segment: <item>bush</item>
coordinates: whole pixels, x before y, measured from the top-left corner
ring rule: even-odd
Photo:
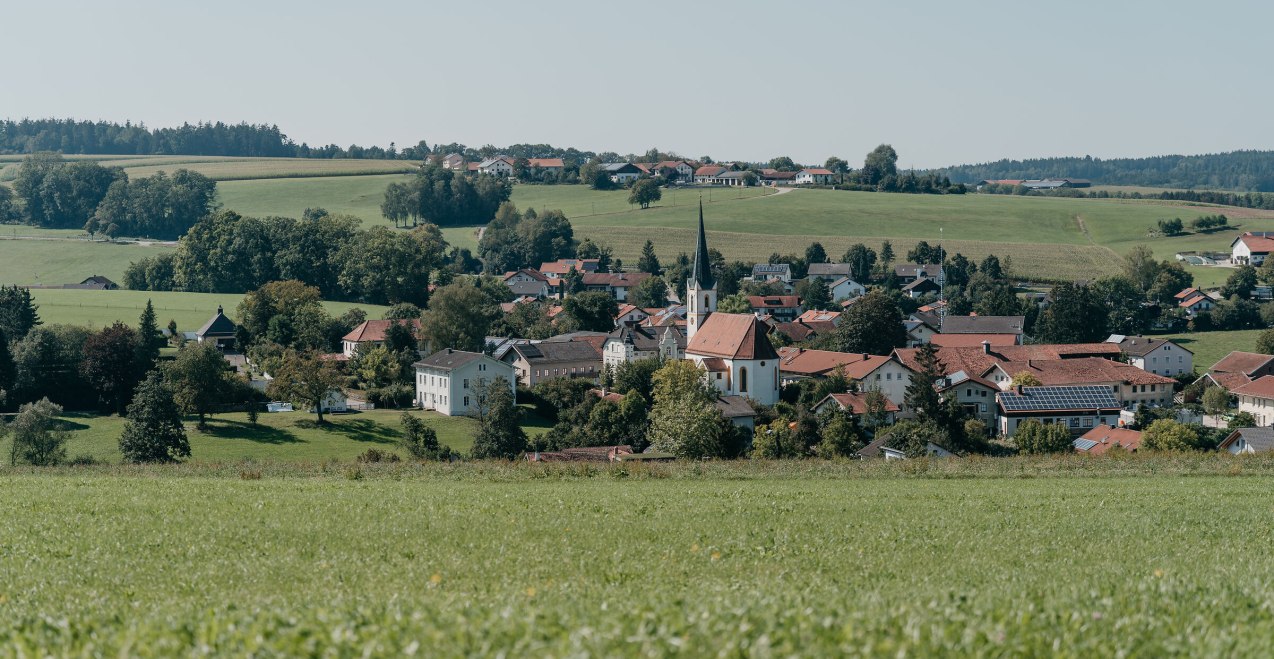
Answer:
[[[456,455],[450,448],[440,444],[435,430],[427,426],[420,418],[405,411],[401,416],[401,421],[403,428],[403,435],[398,444],[415,460],[446,461],[453,459]]]
[[[375,448],[370,448],[356,458],[356,462],[363,464],[382,463],[380,462],[391,463],[401,462],[401,458],[397,454],[380,450]]]
[[[1045,425],[1033,419],[1019,425],[1013,438],[1020,451],[1026,454],[1041,454],[1070,452],[1074,450],[1074,444],[1070,430],[1066,425],[1059,423]]]

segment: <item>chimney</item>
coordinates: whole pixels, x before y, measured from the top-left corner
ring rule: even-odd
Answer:
[[[862,358],[864,361],[868,359],[870,355],[868,353],[864,352],[863,354],[862,352]]]
[[[1016,393],[1019,395],[1024,395],[1024,385],[1018,384],[1020,385],[1016,385]]]
[[[990,354],[991,348],[991,344],[987,339],[981,342],[983,354]]]

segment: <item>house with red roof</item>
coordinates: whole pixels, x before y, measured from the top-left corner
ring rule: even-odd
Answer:
[[[747,297],[749,306],[753,313],[759,316],[768,315],[773,316],[777,322],[791,322],[797,319],[804,311],[800,298],[794,295],[771,295],[769,296],[751,296]]]
[[[1200,379],[1206,381],[1210,385],[1221,386],[1231,391],[1261,377],[1274,374],[1274,356],[1257,353],[1233,351],[1212,366]]]
[[[1274,425],[1274,376],[1264,375],[1248,383],[1232,389],[1230,393],[1238,399],[1238,412],[1248,412],[1255,418],[1257,426],[1265,426]]]
[[[778,350],[780,357],[780,375],[784,385],[806,379],[827,377],[837,372],[852,380],[859,382],[862,390],[874,389],[880,391],[894,404],[902,407],[905,399],[905,390],[915,372],[895,357],[808,349],[795,347],[785,347]]]
[[[1231,244],[1231,261],[1236,264],[1248,264],[1254,266],[1260,266],[1274,248],[1274,232],[1250,232],[1245,232],[1234,239]]]
[[[1122,450],[1128,452],[1135,452],[1139,449],[1143,433],[1123,428],[1116,428],[1103,424],[1092,429],[1075,439],[1073,443],[1077,453],[1089,455],[1103,455],[1112,450]]]
[[[644,272],[614,272],[608,273],[593,272],[584,274],[582,279],[586,291],[606,292],[618,302],[624,302],[629,299],[632,289],[652,275]]]
[[[820,414],[829,409],[836,409],[849,412],[855,416],[867,415],[869,407],[867,394],[860,392],[830,393],[811,409],[816,414]],[[883,425],[893,424],[900,407],[886,398],[883,410]]]
[[[371,349],[384,344],[388,328],[394,323],[403,324],[410,324],[414,334],[419,335],[421,324],[420,319],[404,320],[386,320],[369,320],[362,323],[342,338],[342,354],[348,359],[354,358],[358,353],[360,349]]]

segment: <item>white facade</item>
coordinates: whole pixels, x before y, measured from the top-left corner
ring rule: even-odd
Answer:
[[[484,356],[452,368],[433,367],[418,363],[416,367],[416,405],[423,409],[432,410],[448,416],[471,415],[477,411],[479,385],[492,383],[496,378],[504,377],[511,391],[516,396],[516,378],[512,365]]]
[[[488,174],[503,177],[511,176],[513,172],[513,168],[511,164],[503,159],[495,159],[483,162],[479,167],[479,173]]]
[[[687,353],[686,358],[692,360],[701,368],[706,369],[708,379],[722,395],[748,398],[765,405],[773,405],[778,402],[780,389],[779,366],[780,359],[748,360],[708,357]],[[725,365],[722,369],[710,365],[719,362]]]
[[[1240,237],[1235,239],[1232,245],[1232,252],[1231,261],[1235,263],[1248,264],[1257,267],[1261,265],[1268,254],[1267,252],[1253,252],[1249,246]]]
[[[1172,377],[1180,374],[1193,372],[1193,355],[1187,350],[1181,348],[1170,342],[1165,343],[1143,356],[1129,356],[1129,364],[1153,374]]]
[[[889,359],[873,370],[860,377],[850,376],[859,379],[864,388],[879,390],[890,401],[897,405],[900,409],[904,409],[906,387],[911,383],[912,371],[895,359]],[[853,371],[851,363],[849,370]]]
[[[829,284],[830,297],[834,301],[845,299],[852,299],[866,293],[865,287],[849,278],[841,278]]]
[[[715,287],[700,290],[693,276],[688,283],[686,304],[687,314],[687,326],[686,330],[687,342],[691,340],[698,329],[712,312],[717,308],[717,292]]]
[[[1237,411],[1251,413],[1256,420],[1256,426],[1261,427],[1274,425],[1274,400],[1260,396],[1237,394],[1238,402]]]
[[[673,330],[671,326],[661,329],[653,328],[661,334],[655,350],[640,350],[633,343],[617,338],[609,338],[603,346],[603,358],[604,366],[613,371],[621,364],[638,360],[658,357],[668,360],[681,359],[683,355],[677,344]]]

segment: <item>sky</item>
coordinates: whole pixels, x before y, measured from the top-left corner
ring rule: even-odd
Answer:
[[[153,127],[201,121],[271,123],[298,142],[373,145],[547,143],[590,150],[640,153],[652,147],[690,157],[759,161],[783,154],[808,165],[839,155],[855,166],[877,143],[893,144],[904,167],[923,168],[1010,158],[1086,155],[1105,158],[1274,148],[1274,99],[1267,31],[1274,18],[1274,2],[1078,1],[1061,3],[888,1],[724,2],[385,1],[37,2],[0,1],[4,65],[0,74],[0,118],[66,117],[141,122]]]

